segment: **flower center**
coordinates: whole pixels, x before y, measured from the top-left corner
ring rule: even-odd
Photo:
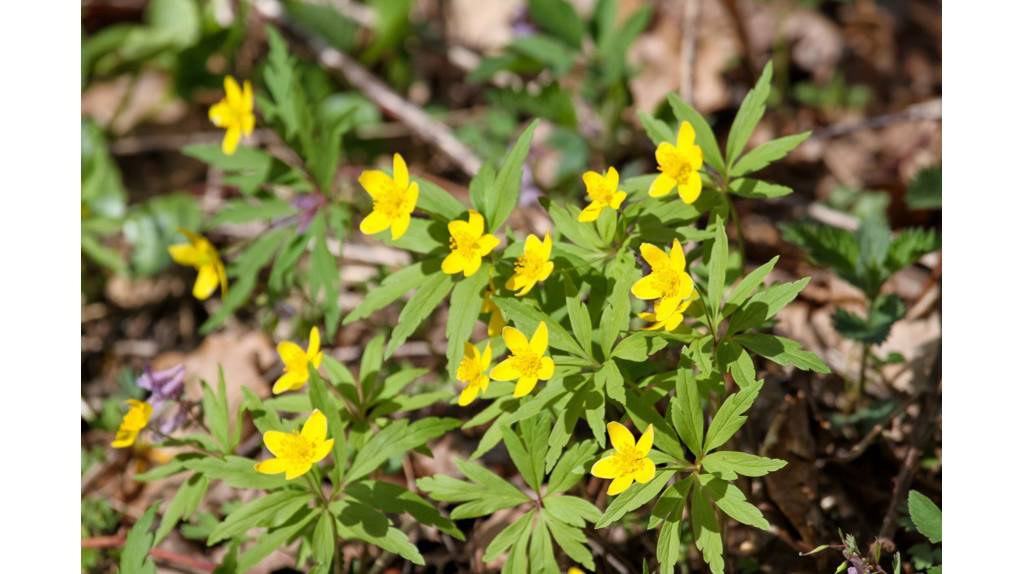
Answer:
[[[297,433],[293,433],[283,441],[280,458],[297,461],[312,461],[315,452],[315,448],[311,441]]]
[[[614,190],[609,186],[602,182],[592,190],[592,197],[594,201],[601,204],[610,205],[614,195]]]
[[[693,166],[690,162],[683,158],[681,154],[672,154],[664,165],[660,166],[662,171],[674,179],[681,184],[685,184],[688,180],[693,170]]]
[[[461,363],[456,374],[457,378],[468,383],[472,386],[482,373],[481,365],[472,359],[464,359]]]
[[[380,212],[389,218],[395,218],[403,214],[405,201],[405,191],[392,181],[374,200],[373,205],[373,210]]]
[[[644,457],[639,454],[635,449],[615,454],[621,474],[633,474],[638,472],[642,469]]]
[[[479,241],[480,237],[466,233],[459,233],[451,235],[449,243],[452,252],[456,252],[463,256],[468,258],[473,256],[476,252],[480,251]]]
[[[525,253],[516,259],[515,264],[515,273],[521,275],[528,277],[539,277],[543,270],[544,264],[546,263],[545,259],[537,254],[531,253]]]
[[[537,376],[541,367],[541,357],[531,351],[527,351],[526,353],[514,355],[513,360],[513,366],[522,376],[531,377]]]
[[[660,292],[665,297],[671,297],[679,294],[681,283],[680,275],[671,269],[660,269],[653,272],[654,280],[654,288]]]

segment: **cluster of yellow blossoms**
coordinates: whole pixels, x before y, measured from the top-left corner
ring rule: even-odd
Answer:
[[[670,252],[666,253],[659,248],[649,243],[641,243],[641,255],[651,268],[651,273],[632,284],[631,293],[641,300],[655,300],[653,313],[641,313],[639,317],[653,324],[645,328],[651,330],[665,329],[672,332],[682,321],[684,312],[697,297],[693,280],[685,270],[686,260],[682,247],[678,240],[674,240]]]

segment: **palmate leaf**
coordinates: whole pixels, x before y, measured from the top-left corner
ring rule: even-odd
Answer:
[[[456,427],[461,423],[457,419],[449,418],[427,417],[409,424],[407,420],[398,420],[391,423],[371,438],[356,455],[349,470],[346,474],[346,481],[350,483],[370,473],[390,458],[401,455],[420,446]]]
[[[237,572],[247,572],[277,549],[287,545],[289,541],[295,538],[318,514],[310,508],[302,508],[291,516],[284,524],[269,530],[257,539],[256,543],[248,548],[238,559]]]
[[[759,477],[783,468],[788,462],[778,459],[774,459],[736,451],[716,451],[705,456],[702,461],[702,468],[710,473],[714,474],[725,480],[733,480],[739,475],[750,477]]]
[[[365,317],[397,300],[405,294],[421,285],[426,276],[424,267],[425,262],[421,261],[409,265],[399,270],[387,274],[379,286],[370,290],[360,304],[344,318],[343,326]]]
[[[795,134],[772,140],[760,145],[741,157],[733,166],[730,173],[731,177],[736,178],[759,170],[784,157],[803,142],[812,134],[809,130],[801,133]]]
[[[314,499],[314,495],[305,491],[288,489],[275,491],[244,504],[230,513],[216,526],[207,539],[207,544],[212,545],[224,540],[240,535],[255,527],[269,525],[271,520],[278,516],[289,516],[295,513],[298,509],[306,506]]]
[[[758,508],[749,503],[740,489],[733,484],[710,475],[700,475],[698,479],[704,491],[708,495],[715,505],[727,515],[740,523],[766,530],[770,530],[770,525]]]
[[[675,473],[667,470],[656,471],[655,477],[646,484],[635,484],[622,493],[616,496],[595,525],[596,528],[604,528],[619,520],[628,512],[638,509],[659,494]]]
[[[371,543],[386,551],[396,554],[418,565],[424,565],[425,561],[417,548],[403,531],[392,526],[386,515],[372,507],[350,498],[346,498],[331,503],[330,510],[334,517],[334,526],[339,536],[344,539],[357,539]]]
[[[678,369],[675,383],[676,395],[670,402],[670,417],[677,432],[690,451],[696,455],[703,452],[704,420],[699,391],[692,369],[688,367]]]
[[[728,334],[739,333],[759,326],[774,316],[799,295],[810,281],[810,276],[794,282],[776,284],[758,292],[749,298],[733,315],[729,325]]]
[[[180,520],[187,520],[196,509],[204,497],[209,485],[209,478],[199,473],[195,473],[180,485],[174,497],[168,505],[155,535],[154,545],[158,544],[165,537],[170,533]]]

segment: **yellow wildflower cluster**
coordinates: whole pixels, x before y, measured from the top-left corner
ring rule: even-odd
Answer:
[[[627,428],[618,422],[610,422],[607,426],[609,436],[615,453],[596,462],[591,469],[591,473],[595,478],[612,479],[606,494],[616,495],[626,490],[635,481],[644,485],[653,479],[655,472],[655,465],[648,455],[652,447],[654,429],[653,425],[648,425],[638,441],[634,441],[633,436]]]
[[[303,425],[300,432],[266,431],[262,437],[267,448],[274,457],[255,464],[255,469],[261,473],[270,475],[284,473],[286,481],[297,478],[309,472],[313,465],[327,457],[333,447],[334,439],[327,439],[327,420],[324,414],[318,410],[314,410]]]
[[[513,397],[518,398],[528,395],[536,386],[539,380],[549,380],[554,374],[555,364],[552,358],[546,355],[548,344],[548,326],[541,321],[530,339],[513,327],[506,326],[502,331],[503,339],[511,355],[493,368],[488,375],[491,359],[491,348],[489,342],[481,354],[473,344],[466,343],[465,353],[456,373],[456,378],[467,385],[460,394],[459,403],[463,407],[469,404],[482,392],[486,390],[491,379],[499,381],[516,381]]]
[[[694,282],[685,269],[686,261],[682,247],[678,240],[674,240],[669,253],[649,243],[642,243],[640,249],[641,255],[651,268],[651,273],[635,282],[631,289],[634,296],[644,300],[655,300],[653,313],[641,313],[639,317],[653,324],[645,328],[651,330],[663,329],[671,331],[677,328],[682,321],[684,312],[696,297]]]

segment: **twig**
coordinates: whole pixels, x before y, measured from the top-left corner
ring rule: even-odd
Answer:
[[[842,123],[816,131],[812,134],[811,139],[828,139],[840,137],[866,129],[879,129],[895,123],[921,121],[941,121],[941,97],[928,101],[912,105],[899,112],[876,116],[853,122]]]
[[[150,549],[149,555],[155,559],[205,572],[212,572],[217,568],[217,564],[159,548]],[[123,546],[127,537],[123,534],[86,538],[81,540],[81,548],[89,549],[117,548]]]
[[[702,10],[702,0],[685,0],[684,7],[682,44],[680,53],[681,69],[681,76],[680,95],[683,101],[693,104],[693,95],[695,70],[696,48],[699,26]]]

